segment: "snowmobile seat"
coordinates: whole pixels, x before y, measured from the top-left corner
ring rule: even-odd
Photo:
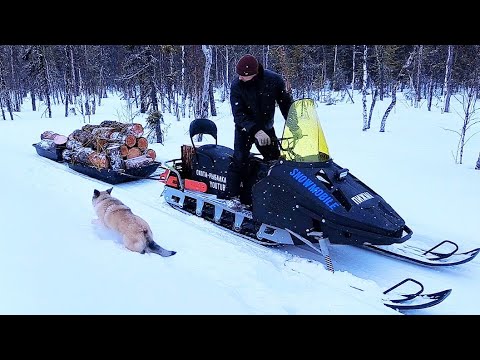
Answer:
[[[196,135],[202,134],[206,134],[212,136],[215,140],[215,144],[217,144],[217,129],[216,124],[212,121],[208,119],[201,118],[195,119],[190,123],[189,131],[191,140],[193,145],[193,137]]]
[[[198,163],[202,165],[202,167],[216,167],[226,171],[227,167],[233,157],[233,150],[230,148],[222,145],[210,144],[206,144],[201,146],[196,149],[195,154],[197,158]],[[209,161],[205,161],[206,158]]]

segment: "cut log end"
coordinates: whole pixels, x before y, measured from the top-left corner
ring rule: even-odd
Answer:
[[[156,154],[155,150],[148,148],[150,149],[146,149],[143,154],[149,157],[153,160],[157,159],[156,158]]]
[[[148,147],[148,140],[144,137],[138,137],[137,140],[136,145],[141,151],[145,151]]]
[[[127,159],[129,159],[141,156],[142,154],[141,150],[137,147],[133,147],[129,149],[127,155]]]

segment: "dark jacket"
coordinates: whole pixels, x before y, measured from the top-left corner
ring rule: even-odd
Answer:
[[[279,74],[267,69],[263,69],[263,65],[259,64],[259,72],[251,81],[244,82],[236,78],[232,81],[231,90],[230,101],[236,129],[253,135],[260,130],[267,130],[273,128],[274,123],[275,103],[277,103],[284,118],[286,119],[288,114],[289,108],[293,101],[291,96],[286,90],[285,82]]]

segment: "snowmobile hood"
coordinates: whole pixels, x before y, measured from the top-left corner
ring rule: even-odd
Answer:
[[[315,107],[314,99],[307,98],[294,101],[290,108],[285,124],[282,137],[280,140],[281,150],[281,157],[288,161],[312,163],[317,162],[325,162],[330,159],[330,155],[324,134]]]

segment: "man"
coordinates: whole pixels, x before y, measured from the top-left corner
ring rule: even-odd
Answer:
[[[247,54],[240,59],[235,67],[239,78],[232,80],[230,101],[235,124],[234,147],[233,159],[228,170],[227,187],[230,207],[236,210],[243,208],[240,201],[240,185],[248,172],[248,161],[253,142],[257,148],[265,160],[277,160],[280,155],[278,140],[275,133],[274,124],[275,104],[277,104],[284,118],[287,119],[288,112],[293,100],[291,96],[287,91],[283,78],[278,74],[263,67],[254,56]]]

